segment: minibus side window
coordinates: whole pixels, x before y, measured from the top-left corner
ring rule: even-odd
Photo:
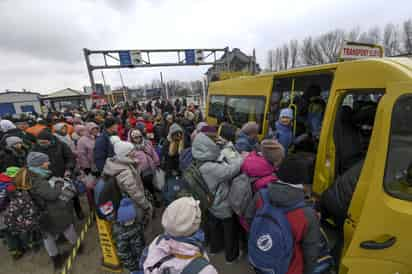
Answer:
[[[265,96],[228,96],[226,104],[227,110],[227,118],[228,122],[240,128],[247,122],[254,121],[258,124],[260,129],[261,134],[263,130],[263,125],[265,105]]]
[[[210,98],[208,114],[209,116],[217,119],[221,119],[224,117],[225,97],[226,96],[215,95],[211,95]]]
[[[395,197],[400,199],[412,201],[412,95],[407,95],[399,98],[395,104],[392,114],[391,124],[391,128],[385,174],[384,184],[384,188],[386,192]]]

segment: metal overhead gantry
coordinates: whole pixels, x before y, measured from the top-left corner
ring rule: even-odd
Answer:
[[[228,52],[229,47],[223,48],[190,49],[154,49],[132,50],[91,50],[84,48],[83,50],[90,82],[93,92],[96,92],[96,85],[94,80],[93,71],[95,70],[110,69],[133,68],[165,67],[178,66],[193,66],[206,65],[225,64],[225,62],[219,60],[222,55]],[[166,54],[164,53],[175,54],[176,59],[172,62],[155,62],[155,60],[161,59],[161,54]],[[96,65],[91,64],[91,55],[103,60],[102,64]],[[216,56],[221,52],[221,56]]]

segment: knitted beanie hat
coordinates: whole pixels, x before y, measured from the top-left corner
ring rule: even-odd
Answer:
[[[266,139],[261,142],[261,151],[264,158],[272,164],[278,168],[281,164],[285,156],[285,152],[283,147],[278,141],[271,139]]]
[[[184,237],[193,235],[200,227],[201,219],[201,211],[199,207],[199,201],[197,201],[192,197],[183,197],[176,200],[169,205],[164,212],[162,218],[162,225],[166,233],[172,236],[177,237]]]

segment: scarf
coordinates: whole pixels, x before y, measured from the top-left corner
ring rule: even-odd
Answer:
[[[40,167],[29,167],[29,171],[43,178],[47,178],[51,176],[51,171],[46,169],[44,169]]]
[[[199,248],[202,253],[204,253],[204,249],[203,245],[205,241],[205,235],[203,231],[203,230],[200,229],[192,235],[187,237],[174,237],[168,234],[165,234],[164,238],[167,240],[170,239],[172,239],[176,241],[185,243],[193,245]]]

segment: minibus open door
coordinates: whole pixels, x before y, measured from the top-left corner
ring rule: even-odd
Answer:
[[[353,196],[344,228],[345,236],[345,246],[342,255],[339,273],[358,274],[368,273],[381,274],[391,273],[396,274],[412,273],[412,169],[412,82],[387,85],[385,94],[381,99],[377,110],[374,127],[365,162]],[[411,172],[408,183],[408,171]]]

